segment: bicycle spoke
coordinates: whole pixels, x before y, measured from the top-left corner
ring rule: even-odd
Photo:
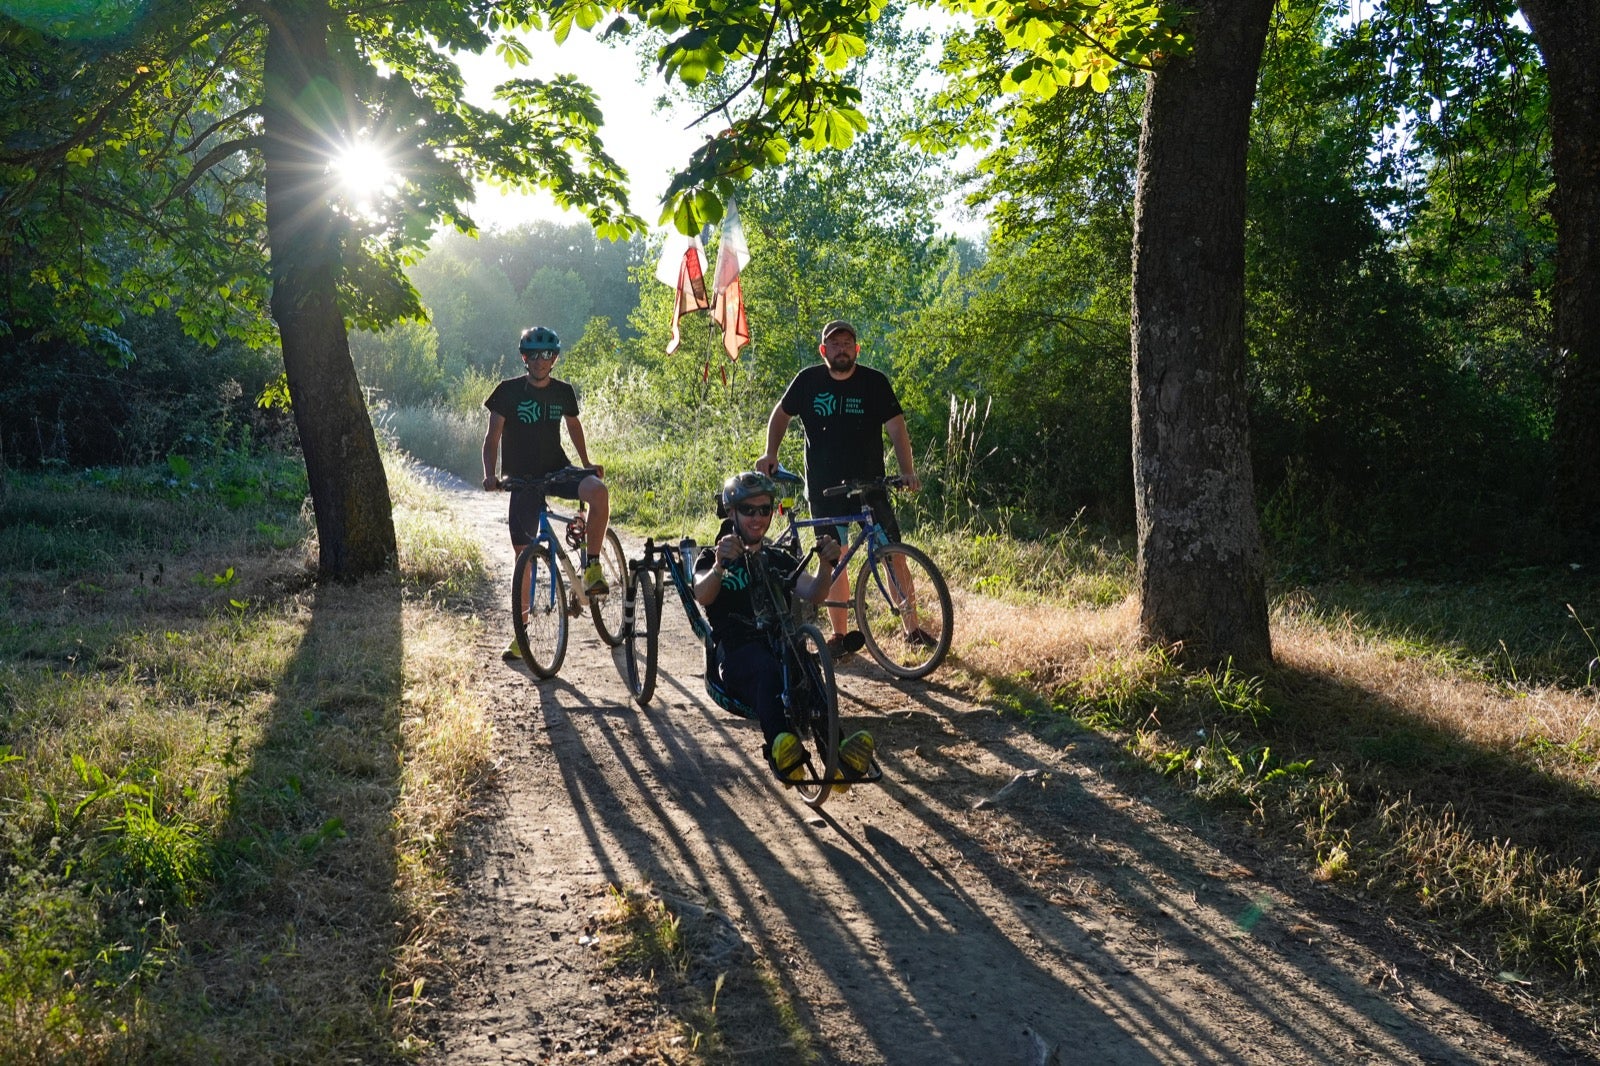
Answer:
[[[789,714],[794,725],[810,749],[810,771],[815,777],[815,783],[796,786],[802,798],[811,807],[820,807],[832,793],[832,787],[824,783],[838,777],[840,739],[837,706],[837,693],[832,660],[820,631],[810,624],[798,627],[795,643],[798,661],[791,665],[787,697]]]
[[[536,541],[519,554],[513,574],[512,591],[513,627],[520,652],[529,669],[542,679],[554,676],[564,659],[568,632],[568,622],[563,582],[559,569],[555,568],[546,546]]]
[[[864,562],[856,578],[854,597],[856,621],[870,653],[890,674],[907,679],[921,678],[936,669],[950,649],[953,613],[949,590],[940,571],[924,553],[908,545],[892,544],[878,550],[876,558]]]
[[[602,568],[609,590],[608,596],[589,599],[591,615],[598,634],[607,645],[614,647],[622,642],[622,623],[624,591],[628,578],[627,562],[620,541],[613,530],[608,529],[600,557]]]
[[[639,706],[647,705],[654,692],[657,674],[661,601],[659,593],[659,578],[649,569],[641,566],[632,571],[625,593],[626,605],[621,638],[629,689]]]

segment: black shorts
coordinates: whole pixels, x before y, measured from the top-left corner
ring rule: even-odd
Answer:
[[[540,517],[544,509],[546,494],[565,499],[579,499],[579,485],[592,474],[582,468],[569,466],[548,474],[543,491],[524,489],[512,489],[510,495],[508,519],[513,545],[520,549],[538,536]]]
[[[869,490],[859,497],[820,497],[810,502],[813,519],[860,513],[870,508],[876,521],[883,531],[888,543],[899,543],[901,539],[900,529],[886,490],[882,489]],[[847,523],[834,527],[831,531],[842,547],[847,547],[850,541],[850,532]],[[813,531],[818,534],[830,533],[828,526],[816,526]]]

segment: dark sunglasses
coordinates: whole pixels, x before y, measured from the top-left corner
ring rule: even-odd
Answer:
[[[742,504],[735,507],[739,514],[746,517],[763,517],[770,516],[773,511],[773,506],[771,503],[762,505],[746,505]]]

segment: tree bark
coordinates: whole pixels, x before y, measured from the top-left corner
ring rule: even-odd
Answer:
[[[1555,192],[1553,206],[1557,243],[1553,312],[1558,371],[1552,437],[1555,454],[1555,512],[1568,550],[1585,561],[1600,557],[1600,35],[1600,0],[1522,0],[1520,5],[1543,55],[1549,86]]]
[[[1133,438],[1141,629],[1148,640],[1177,645],[1187,661],[1261,666],[1271,662],[1263,554],[1250,459],[1243,328],[1246,159],[1250,118],[1273,0],[1198,0],[1189,24],[1195,51],[1150,75],[1141,132],[1133,259]]]
[[[326,41],[330,15],[327,0],[276,0],[268,6],[268,32],[264,63],[264,134],[265,192],[272,281],[271,310],[279,330],[289,392],[303,450],[319,540],[319,570],[324,577],[348,580],[394,567],[397,551],[386,477],[373,428],[357,381],[336,286],[341,237],[330,200],[329,155],[344,124],[344,98],[332,73]]]

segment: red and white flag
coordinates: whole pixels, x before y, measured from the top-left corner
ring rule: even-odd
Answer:
[[[739,349],[752,339],[742,296],[741,271],[751,258],[735,202],[730,199],[719,243],[711,318],[722,329],[724,347],[730,360],[737,361]]]
[[[670,235],[666,241],[654,276],[664,284],[673,285],[676,291],[670,338],[665,352],[674,353],[681,343],[680,324],[683,315],[705,310],[710,306],[706,291],[704,278],[705,266],[704,254],[697,236]]]

